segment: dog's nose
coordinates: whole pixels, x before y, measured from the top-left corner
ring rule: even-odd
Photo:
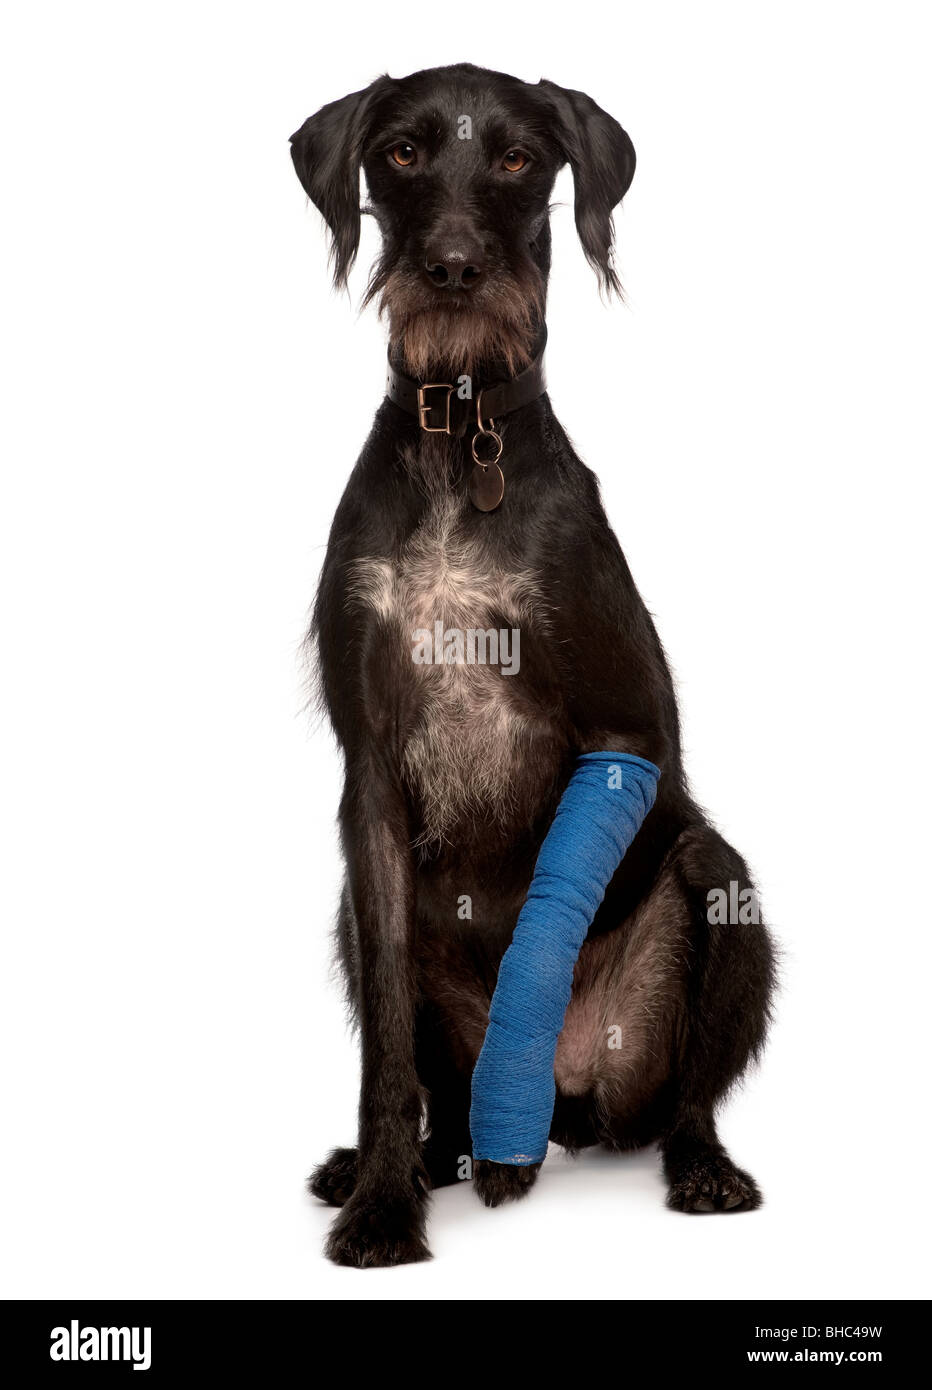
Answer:
[[[478,282],[484,270],[482,254],[478,246],[465,243],[443,248],[436,246],[428,247],[425,264],[425,270],[428,277],[435,286],[456,290],[468,290]]]

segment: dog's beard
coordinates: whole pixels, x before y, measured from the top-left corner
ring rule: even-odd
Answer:
[[[510,277],[500,279],[479,293],[471,291],[451,306],[427,302],[421,282],[406,271],[393,269],[370,288],[369,298],[380,291],[380,314],[388,315],[391,345],[411,374],[421,380],[441,370],[455,375],[479,373],[480,369],[503,369],[512,376],[530,363],[542,315],[542,291],[528,276],[526,284]]]

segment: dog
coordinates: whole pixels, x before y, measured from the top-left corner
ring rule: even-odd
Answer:
[[[290,138],[294,170],[329,227],[334,281],[344,287],[359,248],[361,211],[375,216],[383,244],[365,295],[388,319],[390,384],[334,518],[310,628],[322,698],[343,753],[346,785],[338,814],[347,876],[335,934],[362,1047],[358,1147],[334,1150],[308,1181],[314,1195],[339,1209],[325,1252],[341,1266],[384,1266],[427,1259],[426,1214],[430,1190],[468,1177],[488,1207],[527,1195],[540,1169],[470,1160],[470,1079],[487,1027],[490,998],[544,839],[578,754],[609,749],[648,759],[662,769],[657,802],[612,879],[579,956],[554,1066],[557,1094],[550,1139],[572,1152],[598,1144],[619,1151],[659,1144],[670,1207],[685,1213],[750,1211],[762,1202],[756,1182],[734,1164],[717,1136],[715,1109],[763,1048],[769,1017],[775,955],[746,866],[692,799],[683,772],[676,698],[664,651],[602,507],[596,478],[577,457],[549,404],[540,367],[551,256],[550,197],[560,167],[572,166],[577,234],[604,291],[617,293],[612,216],[635,174],[635,150],[623,127],[584,93],[461,64],[376,82],[322,108]],[[455,648],[430,661],[412,659],[415,641],[433,633],[520,633],[520,660],[508,670]],[[709,906],[723,895],[750,908],[738,920]],[[360,208],[361,168],[369,203]]]

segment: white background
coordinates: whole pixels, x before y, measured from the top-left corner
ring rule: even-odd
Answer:
[[[928,43],[922,6],[884,3],[465,5],[188,4],[7,7],[0,44],[2,121],[3,659],[2,1292],[11,1296],[446,1298],[927,1296],[929,972],[924,578],[930,308]],[[354,1142],[357,1058],[329,972],[329,931],[340,878],[334,827],[340,772],[330,736],[304,713],[299,647],[331,516],[382,392],[384,339],[375,315],[356,316],[365,267],[353,276],[353,303],[328,290],[323,232],[292,171],[286,138],[313,110],[378,75],[465,59],[587,90],[630,130],[639,170],[616,224],[628,306],[603,307],[573,234],[569,173],[558,182],[549,371],[554,407],[590,466],[679,679],[688,762],[697,796],[753,865],[785,955],[778,1023],[764,1064],[722,1115],[723,1138],[764,1187],[768,1205],[754,1216],[703,1221],[666,1212],[656,1156],[553,1158],[526,1204],[489,1213],[465,1186],[435,1197],[430,1265],[372,1272],[333,1269],[319,1253],[330,1212],[302,1195],[302,1178],[332,1145]]]

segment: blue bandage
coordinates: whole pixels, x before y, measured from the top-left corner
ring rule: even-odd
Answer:
[[[490,1008],[489,1025],[473,1075],[470,1121],[474,1158],[514,1165],[533,1164],[545,1158],[555,1100],[554,1057],[571,993],[575,963],[610,880],[655,800],[660,770],[651,762],[619,752],[582,754],[558,806],[554,821],[541,847],[529,891],[501,966]]]

